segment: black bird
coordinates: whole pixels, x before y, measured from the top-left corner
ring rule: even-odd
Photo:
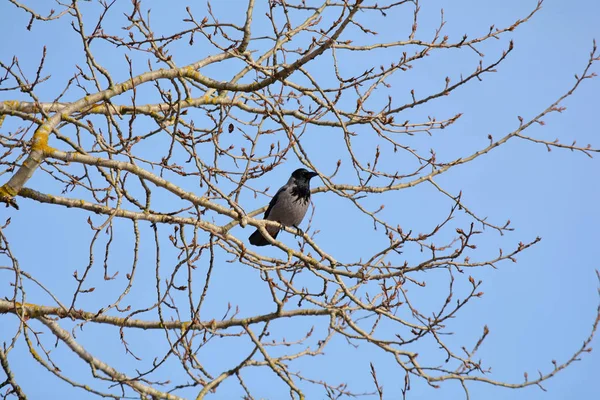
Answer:
[[[264,219],[278,222],[285,226],[292,226],[300,230],[298,227],[306,213],[310,199],[310,179],[318,175],[317,173],[301,168],[293,172],[287,183],[283,187],[282,186],[271,200],[267,209],[264,215]],[[269,245],[270,243],[257,229],[249,238],[249,242],[254,245],[259,246]],[[271,237],[276,238],[280,229],[277,227],[265,226]]]

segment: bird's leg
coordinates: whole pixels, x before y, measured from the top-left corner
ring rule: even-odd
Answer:
[[[297,235],[303,236],[304,234],[303,230],[296,225],[293,225],[294,228],[296,228],[297,232],[295,236],[299,236]]]
[[[278,232],[283,231],[285,231],[285,227],[287,227],[282,223],[280,221],[279,225],[280,223],[280,227]]]

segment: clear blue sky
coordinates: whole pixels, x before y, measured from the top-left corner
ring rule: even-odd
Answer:
[[[459,342],[472,343],[486,323],[492,332],[478,354],[492,370],[492,378],[520,383],[526,370],[531,378],[552,368],[551,360],[563,361],[579,347],[591,328],[598,302],[597,280],[600,215],[599,155],[593,159],[578,153],[515,141],[438,180],[454,193],[461,190],[469,207],[498,224],[510,219],[516,231],[503,237],[488,231],[478,250],[489,256],[499,247],[543,237],[540,244],[518,256],[518,264],[504,263],[498,270],[482,269],[471,272],[476,279],[483,279],[484,296],[470,305],[451,325]],[[486,75],[482,82],[472,82],[449,96],[406,114],[415,119],[431,115],[441,118],[464,112],[460,122],[430,139],[415,138],[415,145],[434,146],[440,156],[450,158],[486,144],[488,133],[498,138],[518,125],[517,115],[531,118],[568,90],[587,62],[593,38],[600,40],[600,2],[591,0],[562,1],[548,0],[540,13],[499,42],[479,47],[491,59],[513,38],[516,49],[494,74]],[[69,304],[73,287],[72,272],[85,268],[90,234],[85,225],[88,214],[20,199],[21,211],[0,208],[0,222],[11,216],[13,225],[6,231],[22,268],[52,288],[55,293],[66,292],[63,301]],[[6,1],[0,5],[0,59],[7,64],[15,54],[30,73],[35,71],[44,43],[49,47],[45,70],[53,76],[37,93],[43,102],[56,96],[74,72],[82,50],[67,21],[52,24],[35,22],[30,32],[23,30],[29,17]],[[441,6],[447,21],[444,33],[457,40],[466,32],[470,38],[485,33],[492,24],[501,27],[529,13],[535,1],[509,0],[501,2],[466,0],[421,2],[423,23],[418,29],[423,38],[432,38]],[[349,346],[339,339],[326,350],[326,357],[302,361],[298,366],[313,377],[326,376],[334,381],[354,383],[357,390],[371,390],[368,365],[373,361],[383,384],[386,398],[399,398],[404,376],[388,355]],[[533,387],[515,391],[481,384],[470,385],[472,399],[599,399],[600,351],[594,351],[543,385],[549,392]],[[533,127],[528,133],[539,138],[600,146],[597,114],[600,107],[600,79],[588,80],[565,104],[567,111],[545,118],[546,125]],[[313,197],[316,208],[312,229],[318,229],[321,246],[340,259],[361,253],[360,246],[375,246],[370,221],[346,219],[347,206],[329,194]],[[227,302],[240,306],[244,316],[259,307],[268,297],[255,272],[242,265],[221,264],[215,273],[214,290],[224,295],[212,297],[215,318],[221,315]],[[478,58],[464,50],[418,62],[410,73],[398,76],[391,82],[401,96],[411,86],[422,92],[435,87],[448,74],[456,80],[459,73],[469,71]],[[425,231],[448,207],[432,189],[424,186],[385,197],[387,215],[397,215],[404,226]],[[35,364],[22,343],[10,356],[16,377],[30,398],[88,399],[91,395],[60,382]],[[86,325],[76,338],[93,353],[125,371],[133,371],[137,364],[125,356],[116,329]],[[177,1],[153,6],[155,29],[164,34],[175,31],[185,14],[185,2]],[[327,130],[318,130],[305,144],[319,167],[328,172],[333,170]],[[459,384],[446,383],[437,392],[413,378],[409,399],[463,398]],[[114,266],[123,276],[131,261],[130,222],[115,225],[124,232],[110,256]],[[127,78],[127,66],[121,55],[103,44],[94,49],[98,58],[119,81]],[[152,300],[152,255],[142,255],[139,281],[147,280],[149,293],[139,286],[130,294],[133,308]],[[93,311],[107,302],[102,298],[118,292],[121,286],[102,283],[102,261],[94,267],[99,289],[82,303]],[[165,346],[161,332],[133,332],[126,337],[142,359],[158,342]],[[64,372],[89,383],[89,369],[59,346],[56,359],[68,361]],[[216,14],[241,22],[245,13],[244,1],[225,1],[213,5]],[[401,21],[382,22],[373,21],[382,38],[404,37],[410,28]],[[431,292],[419,299],[424,308],[436,307],[435,289],[444,290],[444,280],[433,274],[423,274]],[[266,381],[256,385],[257,397],[276,399],[287,395],[280,385]],[[27,186],[60,195],[60,188],[38,173]],[[264,178],[264,186],[278,187],[299,164],[291,159],[289,169]],[[0,317],[0,342],[10,339],[18,325],[15,318]],[[184,46],[172,55],[180,66],[197,59],[197,55]],[[235,360],[235,348],[208,349],[204,356]],[[240,398],[242,394],[237,386],[225,384],[213,398]],[[7,272],[0,270],[0,297],[11,296]],[[244,206],[248,211],[264,205],[266,199],[247,197]],[[48,302],[48,298],[32,289],[30,301]],[[436,353],[435,345],[419,347],[419,354]],[[149,250],[153,246],[147,225],[143,233]],[[147,65],[138,62],[135,72],[146,72]],[[13,121],[8,117],[2,130],[14,128]],[[197,15],[202,15],[200,2],[191,6]],[[245,237],[250,232],[239,228],[232,233]],[[309,398],[322,398],[321,392],[308,392]],[[14,99],[5,92],[0,92],[0,100]],[[296,327],[308,331],[310,322]],[[255,29],[265,29],[257,18]],[[225,76],[231,71],[214,71]],[[346,67],[360,69],[361,64]],[[591,347],[599,347],[597,338]],[[60,321],[67,328],[73,324]]]

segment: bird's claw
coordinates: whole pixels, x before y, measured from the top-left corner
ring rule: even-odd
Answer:
[[[297,226],[295,225],[294,224],[294,229],[295,227],[297,231],[295,235],[296,236],[303,236],[304,234],[303,230]]]

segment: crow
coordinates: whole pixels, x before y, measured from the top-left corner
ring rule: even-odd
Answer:
[[[278,222],[285,226],[293,226],[301,232],[299,226],[306,213],[310,199],[310,179],[318,175],[317,173],[301,168],[294,171],[286,184],[278,190],[274,197],[272,198],[264,215],[264,219]],[[259,246],[263,246],[271,244],[257,229],[249,238],[249,242],[253,245]],[[273,238],[276,238],[281,228],[276,227],[266,226],[266,229]]]

